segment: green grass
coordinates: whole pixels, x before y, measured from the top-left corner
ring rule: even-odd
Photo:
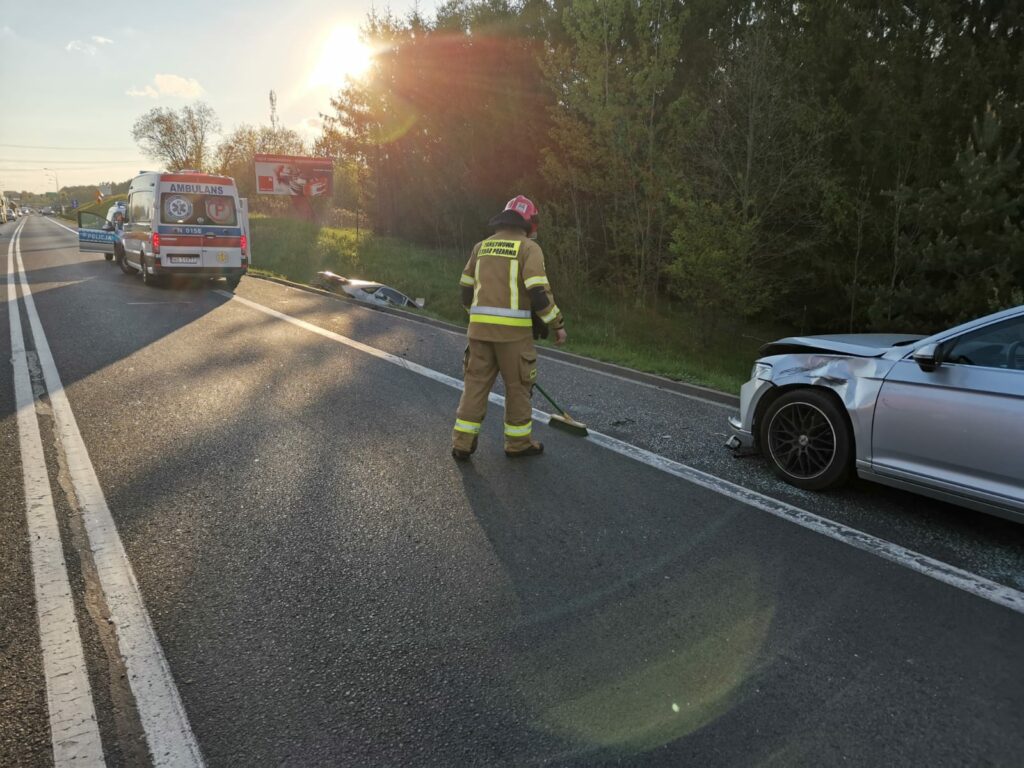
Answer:
[[[579,300],[559,295],[555,284],[556,297],[565,314],[569,336],[567,351],[735,394],[747,378],[761,340],[780,334],[734,322],[721,322],[714,330],[704,330],[692,315],[678,308],[634,307],[630,301],[604,291],[593,291]],[[354,229],[321,228],[306,222],[255,216],[251,220],[253,244],[253,271],[309,284],[317,271],[326,269],[345,276],[387,283],[410,296],[426,298],[424,315],[464,325],[467,316],[460,302],[458,279],[467,254],[451,250],[437,250],[363,232],[357,245]]]

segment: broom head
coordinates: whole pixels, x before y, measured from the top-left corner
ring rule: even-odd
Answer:
[[[575,436],[584,437],[589,435],[586,425],[573,419],[567,412],[560,415],[554,414],[550,414],[549,426],[559,429]]]

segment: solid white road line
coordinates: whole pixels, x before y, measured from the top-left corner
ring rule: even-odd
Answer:
[[[77,236],[78,236],[78,230],[67,226],[49,217],[44,216],[43,219],[59,226]]]
[[[566,366],[626,383],[636,385],[732,411],[736,411],[739,405],[732,405],[695,394],[672,389],[665,385],[678,383],[666,378],[664,385],[649,381],[645,381],[586,365],[588,358],[558,348],[558,356],[545,354],[543,358],[545,362]],[[444,333],[461,337],[465,337],[465,329],[459,330],[439,326],[425,322],[423,318],[401,309],[393,309],[385,314],[402,321],[423,325]],[[356,310],[368,312],[379,312],[379,310],[353,301],[351,307]],[[713,389],[693,384],[685,384],[695,390],[717,395]],[[302,290],[286,283],[254,276],[283,286],[289,290]],[[604,361],[598,361],[606,365],[626,372],[630,370],[622,366]],[[562,354],[582,361],[577,363],[561,358]],[[653,379],[664,378],[653,374],[649,374]]]
[[[737,406],[728,404],[695,394],[677,391],[653,382],[644,381],[632,378],[609,371],[590,367],[581,362],[577,363],[554,356],[544,356],[545,362],[551,362],[607,377],[615,380],[648,388],[699,402],[719,408],[735,411]],[[460,336],[464,335],[464,331],[459,331],[430,324],[424,323],[416,316],[404,317],[405,313],[399,310],[388,314],[401,320],[428,326],[445,333]],[[76,235],[78,231],[47,217],[46,219]],[[697,385],[688,385],[699,391],[714,393],[711,389]],[[355,308],[364,311],[376,311],[371,308],[354,304]],[[562,351],[562,353],[586,361],[585,357]],[[617,368],[626,369],[611,363],[604,363]],[[670,384],[670,379],[665,381]]]
[[[188,768],[203,765],[203,760],[166,660],[144,605],[141,593],[67,398],[36,309],[22,261],[19,243],[15,250],[22,293],[60,440],[66,457],[70,477],[80,505],[100,584],[115,627],[121,652],[154,765]]]
[[[15,283],[14,252],[23,222],[14,231],[8,248],[7,289],[15,396],[32,569],[54,762],[58,768],[75,765],[92,766],[104,764],[104,755],[95,713],[61,540],[35,408]]]
[[[1024,614],[1024,593],[954,566],[812,513],[808,511],[609,436],[591,430],[587,441],[765,512],[819,534],[877,556],[913,571],[1020,613]],[[460,380],[412,362],[225,291],[216,292],[256,310],[458,390],[464,387]],[[549,420],[548,414],[534,408],[533,419],[546,424]],[[492,403],[504,405],[504,398],[492,392],[489,397]]]

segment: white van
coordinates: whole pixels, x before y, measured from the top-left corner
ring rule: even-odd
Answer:
[[[234,180],[228,177],[205,174],[195,171],[180,171],[173,173],[145,172],[135,177],[130,184],[124,230],[117,258],[120,267],[127,274],[141,273],[145,284],[156,284],[171,276],[194,278],[225,278],[229,289],[233,290],[247,271],[249,263],[247,228]]]

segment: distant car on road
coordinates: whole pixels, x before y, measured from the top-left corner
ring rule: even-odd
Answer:
[[[853,475],[1024,522],[1024,305],[977,319],[926,338],[917,335],[859,334],[783,338],[764,346],[748,381],[741,389],[740,415],[728,419],[733,432],[726,445],[735,450],[758,448],[780,478],[797,487],[816,491],[837,487]]]
[[[425,304],[423,299],[414,300],[403,293],[389,286],[377,282],[346,278],[328,271],[317,272],[316,286],[335,293],[339,291],[358,301],[373,305],[384,306],[422,308]]]
[[[46,206],[40,210],[40,214],[46,216],[52,216],[53,212],[52,207]]]

